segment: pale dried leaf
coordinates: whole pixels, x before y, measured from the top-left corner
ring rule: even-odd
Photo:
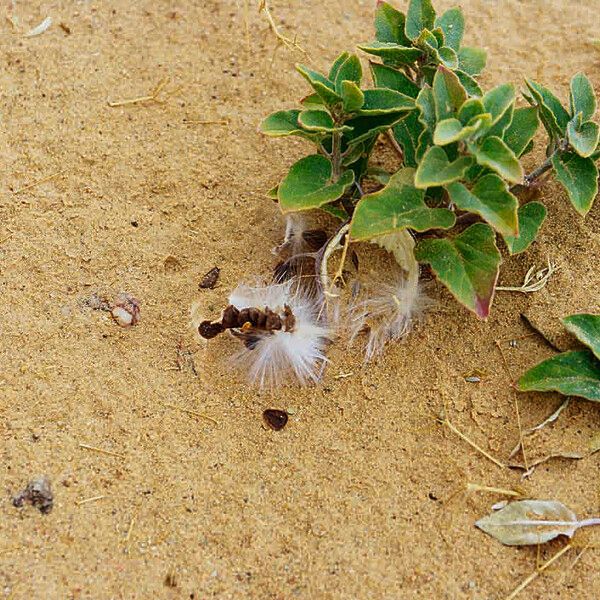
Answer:
[[[46,31],[52,24],[52,17],[46,17],[41,23],[24,34],[24,37],[34,37],[40,35]]]
[[[476,526],[502,543],[509,546],[534,545],[547,542],[561,535],[571,538],[580,525],[575,514],[560,502],[554,501],[525,500],[510,503],[506,507],[487,516],[476,522]]]

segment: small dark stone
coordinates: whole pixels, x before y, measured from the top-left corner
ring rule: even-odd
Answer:
[[[219,278],[220,272],[220,267],[214,267],[206,273],[203,277],[199,285],[199,289],[213,289],[216,285]]]
[[[284,411],[276,409],[266,409],[263,413],[263,418],[266,424],[272,429],[276,431],[283,429],[286,425],[288,421],[288,414]]]
[[[26,502],[39,509],[42,514],[47,514],[53,509],[53,494],[48,476],[40,476],[30,481],[25,489],[13,498],[13,506],[20,508]]]

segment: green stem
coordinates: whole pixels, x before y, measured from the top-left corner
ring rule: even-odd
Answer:
[[[332,173],[333,183],[337,182],[341,175],[341,164],[342,160],[341,149],[341,140],[342,134],[339,132],[334,132],[332,135],[332,150],[331,155],[332,169]]]

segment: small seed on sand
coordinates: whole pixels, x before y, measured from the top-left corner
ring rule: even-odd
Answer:
[[[263,418],[266,424],[273,430],[278,431],[284,428],[288,421],[288,414],[284,411],[276,409],[266,409],[263,413]]]

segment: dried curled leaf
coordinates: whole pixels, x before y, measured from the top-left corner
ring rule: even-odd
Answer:
[[[547,542],[561,535],[565,535],[570,538],[581,525],[572,511],[561,503],[556,501],[525,500],[511,503],[502,509],[483,518],[475,523],[477,527],[506,545],[514,546],[539,544]]]

